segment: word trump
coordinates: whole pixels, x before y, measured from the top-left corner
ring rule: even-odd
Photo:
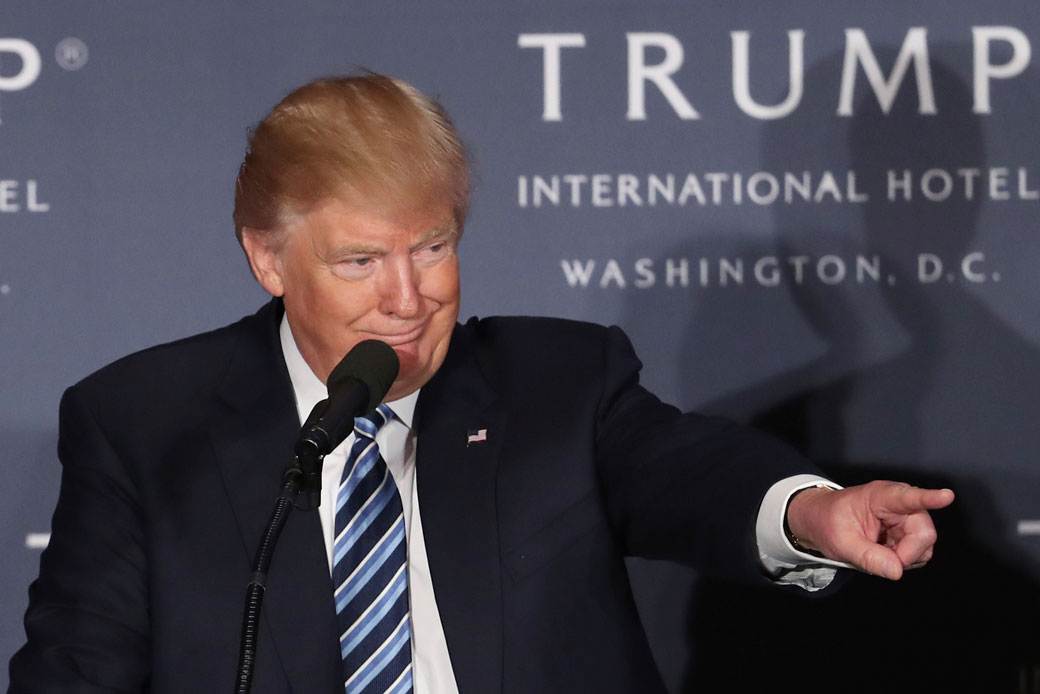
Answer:
[[[836,113],[840,116],[852,116],[855,85],[861,69],[883,113],[888,114],[905,79],[912,69],[917,90],[919,114],[938,114],[930,64],[926,27],[908,29],[889,75],[884,74],[864,30],[859,28],[845,28],[844,54]],[[627,32],[627,120],[647,120],[646,95],[648,84],[656,88],[679,118],[686,120],[699,119],[701,115],[672,78],[684,65],[684,48],[680,40],[671,34],[656,32]],[[1026,35],[1017,28],[1008,26],[975,26],[971,28],[973,64],[973,113],[991,114],[991,86],[994,80],[1007,80],[1020,74],[1030,65],[1031,45]],[[765,104],[756,101],[750,90],[750,53],[751,33],[747,31],[730,31],[732,54],[732,89],[735,102],[744,113],[756,119],[767,120],[783,118],[798,109],[804,94],[804,29],[788,30],[788,91],[779,103]],[[543,121],[563,120],[561,79],[564,51],[585,48],[587,39],[583,33],[526,33],[517,35],[519,49],[541,49],[543,70]],[[1002,62],[994,60],[995,44],[1005,44],[1011,56]],[[658,63],[648,63],[648,51],[664,56]]]

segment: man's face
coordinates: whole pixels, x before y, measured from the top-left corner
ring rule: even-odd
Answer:
[[[282,245],[274,247],[257,232],[245,228],[242,240],[260,283],[273,295],[282,296],[292,334],[306,362],[323,382],[342,357],[358,342],[375,338],[390,344],[400,358],[400,372],[385,400],[391,401],[412,393],[427,382],[443,363],[459,310],[459,283],[456,247],[458,238],[450,205],[408,214],[386,214],[354,205],[334,197],[293,222],[284,233]]]

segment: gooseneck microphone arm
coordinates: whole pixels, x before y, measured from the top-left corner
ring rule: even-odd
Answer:
[[[236,694],[249,694],[257,649],[258,629],[268,570],[276,543],[294,505],[295,498],[299,491],[298,483],[301,476],[298,468],[294,466],[286,471],[282,489],[276,501],[274,510],[261,537],[254,559],[252,574],[247,585],[240,644],[240,653],[238,671],[234,690]]]
[[[303,510],[312,510],[320,505],[322,463],[325,456],[338,446],[352,431],[355,417],[372,410],[382,401],[396,377],[399,369],[398,359],[392,348],[377,340],[366,340],[354,346],[327,378],[329,397],[316,405],[305,422],[295,445],[292,465],[284,472],[281,491],[275,502],[275,507],[262,535],[254,559],[251,575],[247,585],[242,627],[239,663],[234,692],[238,694],[249,694],[257,649],[258,628],[269,567],[277,541],[301,491],[304,495]]]

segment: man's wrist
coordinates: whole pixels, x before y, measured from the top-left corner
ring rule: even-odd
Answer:
[[[798,491],[815,488],[817,484],[823,484],[834,489],[841,489],[841,486],[815,474],[802,474],[783,479],[775,483],[766,493],[761,504],[756,524],[756,538],[760,560],[767,573],[775,577],[803,567],[849,567],[845,563],[810,554],[793,546],[784,532],[784,524],[788,503]],[[795,532],[796,536],[799,529],[796,523]]]
[[[803,531],[796,532],[792,528],[790,520],[793,514],[797,519],[802,517],[800,510],[805,508],[806,504],[811,503],[813,497],[837,491],[835,487],[821,482],[812,486],[795,490],[788,499],[784,515],[783,524],[784,533],[787,540],[795,550],[819,557],[823,556],[816,545],[808,539]]]

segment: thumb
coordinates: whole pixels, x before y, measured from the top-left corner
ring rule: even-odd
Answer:
[[[848,556],[847,561],[863,571],[892,580],[899,580],[903,572],[902,562],[892,549],[863,538],[859,538],[848,544]]]

